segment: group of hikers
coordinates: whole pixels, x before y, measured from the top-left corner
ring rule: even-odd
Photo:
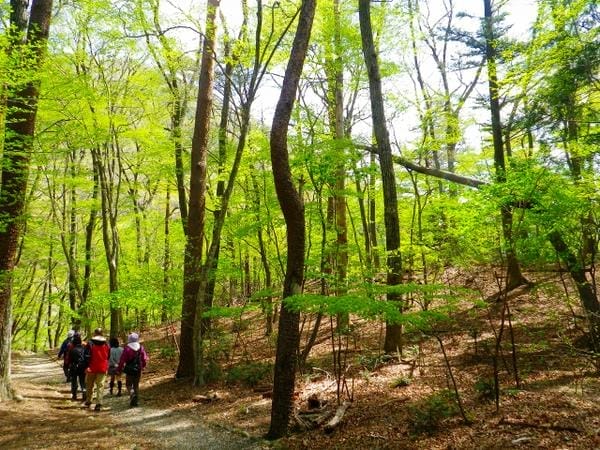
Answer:
[[[71,383],[72,401],[78,400],[77,393],[81,391],[85,407],[89,408],[95,395],[96,402],[94,410],[101,411],[107,373],[110,377],[109,386],[109,393],[113,396],[115,385],[117,389],[116,396],[122,396],[122,373],[125,373],[125,386],[130,398],[129,407],[138,406],[139,383],[142,371],[146,366],[148,359],[147,353],[139,341],[139,335],[133,332],[128,335],[127,344],[122,348],[117,337],[111,337],[108,344],[101,328],[96,328],[91,338],[85,342],[81,335],[73,329],[69,331],[66,338],[59,349],[58,358],[63,360],[63,370],[66,377],[66,381]]]

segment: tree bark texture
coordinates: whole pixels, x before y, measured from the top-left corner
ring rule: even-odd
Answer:
[[[119,284],[118,270],[119,264],[119,238],[116,220],[118,208],[117,204],[119,196],[120,182],[114,179],[114,171],[108,168],[114,159],[115,155],[114,148],[109,144],[105,144],[103,150],[99,147],[92,149],[93,167],[99,183],[99,190],[101,205],[102,237],[109,276],[109,293],[118,292]],[[118,336],[121,330],[121,313],[119,305],[111,301],[110,308],[110,337]]]
[[[194,340],[195,322],[197,299],[200,282],[200,276],[204,231],[208,143],[210,124],[210,114],[212,106],[213,97],[212,93],[214,60],[213,55],[216,30],[215,20],[220,0],[209,0],[207,7],[206,28],[203,45],[199,83],[196,108],[194,130],[192,142],[189,205],[184,262],[184,280],[181,325],[179,366],[176,373],[176,377],[189,377],[194,375],[195,365]]]
[[[387,285],[393,286],[401,283],[400,233],[397,200],[396,184],[390,143],[386,123],[381,82],[381,78],[373,36],[370,13],[370,0],[359,0],[359,16],[363,53],[368,75],[373,128],[377,145],[382,179],[384,199],[384,218],[386,238],[387,266]],[[394,352],[402,346],[402,329],[400,324],[387,323],[384,350],[388,352]],[[402,308],[400,295],[393,293],[388,293],[387,297],[389,301],[395,301],[399,302],[398,308]]]
[[[300,293],[303,281],[305,242],[305,220],[303,204],[292,177],[287,146],[287,136],[290,119],[306,54],[316,7],[316,0],[303,0],[295,36],[273,120],[270,137],[271,159],[277,197],[286,222],[288,254],[283,290],[283,298]],[[271,439],[276,439],[286,435],[293,406],[293,396],[297,363],[297,352],[300,340],[299,329],[299,313],[289,310],[282,301],[279,324],[274,376],[274,384],[270,427],[267,436]]]
[[[502,183],[506,181],[506,169],[500,112],[499,86],[498,86],[495,41],[491,0],[484,0],[485,30],[485,42],[488,77],[489,96],[494,154],[494,164],[497,182]],[[506,247],[507,269],[506,291],[528,282],[522,274],[516,255],[512,235],[513,214],[511,207],[501,207],[502,229]]]
[[[1,163],[2,175],[0,189],[0,297],[0,402],[13,396],[10,384],[10,362],[12,315],[12,278],[18,244],[26,220],[24,214],[28,179],[32,152],[39,91],[39,81],[34,74],[18,73],[15,78],[22,81],[8,87],[4,146]],[[27,14],[28,0],[12,0],[10,20],[11,24],[9,52],[16,54],[30,51],[27,47],[31,45],[30,58],[25,64],[37,71],[41,67],[48,36],[52,10],[52,0],[32,0],[28,27]],[[26,69],[17,67],[17,71]]]

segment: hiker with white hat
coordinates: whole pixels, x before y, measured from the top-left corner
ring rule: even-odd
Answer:
[[[126,375],[126,387],[130,395],[130,407],[138,406],[139,383],[142,371],[147,366],[148,356],[144,348],[139,342],[139,335],[133,331],[128,337],[128,343],[125,347],[120,359],[117,371],[119,373],[124,372]]]

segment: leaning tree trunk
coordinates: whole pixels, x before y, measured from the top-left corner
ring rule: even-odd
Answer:
[[[1,219],[0,234],[0,401],[12,398],[12,390],[10,380],[10,360],[12,317],[12,278],[18,244],[25,221],[25,199],[33,146],[33,141],[39,93],[39,80],[36,73],[26,73],[27,69],[38,72],[40,70],[49,32],[52,9],[52,0],[32,0],[28,28],[27,23],[27,0],[11,0],[9,43],[9,51],[15,61],[25,61],[25,67],[15,67],[17,72],[9,80],[16,80],[14,85],[8,86],[4,146],[1,161],[2,175],[0,189],[0,215]],[[30,56],[25,58],[22,53]]]
[[[283,290],[283,299],[300,293],[303,282],[304,255],[305,249],[305,220],[303,203],[295,187],[290,168],[287,146],[287,132],[298,86],[306,54],[316,7],[316,0],[303,0],[297,28],[274,116],[270,135],[271,159],[276,193],[286,222],[288,254]],[[281,312],[279,321],[270,427],[266,437],[276,439],[286,435],[293,406],[293,395],[297,362],[297,351],[300,339],[299,328],[299,313],[289,309],[284,300],[281,307]]]
[[[600,303],[593,285],[587,278],[585,268],[578,260],[574,253],[570,251],[566,243],[559,232],[555,231],[549,235],[549,239],[561,260],[564,262],[570,274],[576,285],[582,305],[588,320],[590,332],[590,338],[592,349],[596,352],[600,352]]]
[[[391,149],[384,110],[381,79],[373,37],[370,14],[370,0],[359,0],[359,17],[364,58],[368,73],[373,127],[376,140],[382,178],[384,197],[384,218],[386,238],[387,266],[387,286],[394,286],[401,283],[400,235],[396,186]],[[402,329],[401,324],[387,323],[384,350],[388,352],[394,352],[402,348]],[[401,311],[401,297],[398,293],[389,292],[387,296],[388,300],[398,302],[398,307]]]

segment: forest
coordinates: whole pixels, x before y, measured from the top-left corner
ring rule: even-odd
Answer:
[[[42,352],[57,348],[71,328],[88,336],[101,326],[109,337],[161,329],[167,335],[153,355],[172,362],[169,376],[194,392],[236,378],[268,390],[268,423],[263,435],[272,440],[325,427],[331,432],[351,420],[361,391],[379,371],[394,370],[392,390],[423,388],[399,400],[380,400],[405,411],[408,435],[477,423],[477,401],[497,415],[505,402],[516,402],[535,377],[550,374],[558,363],[584,397],[584,380],[597,388],[600,347],[600,309],[595,270],[600,240],[600,5],[594,0],[279,0],[11,0],[0,5],[0,126],[4,134],[0,146],[0,404],[15,398],[10,362],[15,352]],[[533,424],[525,418],[504,417],[504,424],[599,436],[584,425],[558,425],[550,419]],[[297,396],[302,383],[325,373],[333,388],[310,396],[308,413]],[[242,345],[244,332],[260,337],[260,344]],[[376,433],[374,448],[396,448]],[[426,381],[428,359],[437,361]]]

